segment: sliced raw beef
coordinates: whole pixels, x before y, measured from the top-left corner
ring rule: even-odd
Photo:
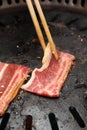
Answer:
[[[58,97],[60,95],[60,91],[68,74],[70,70],[72,65],[73,65],[73,62],[75,58],[73,55],[66,53],[62,52],[58,52],[59,59],[57,61],[52,54],[51,59],[47,64],[47,57],[48,57],[50,58],[49,53],[50,53],[48,49],[49,54],[48,52],[47,55],[49,56],[45,57],[47,56],[45,54],[44,61],[45,63],[43,65],[40,69],[36,68],[32,73],[31,79],[25,84],[22,86],[22,90],[23,89],[30,92],[40,95],[50,97]]]
[[[31,69],[21,65],[12,64],[8,64],[6,63],[0,62],[0,116],[2,116],[6,110],[10,102],[11,102],[18,92],[18,91],[26,78],[27,78],[28,74],[31,70]]]

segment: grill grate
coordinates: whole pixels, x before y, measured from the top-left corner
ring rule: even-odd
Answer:
[[[75,11],[82,12],[86,14],[87,14],[87,1],[85,0],[40,0],[41,4],[46,8],[47,7],[51,8],[50,7],[62,8],[63,10],[64,8],[70,10]],[[26,6],[26,0],[0,0],[0,10],[13,8],[22,7],[22,8],[17,8],[19,9],[23,9],[24,6],[25,8]]]

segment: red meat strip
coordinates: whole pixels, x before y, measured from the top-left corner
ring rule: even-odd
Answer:
[[[25,81],[27,77],[29,72],[31,71],[31,69],[21,65],[12,64],[8,64],[6,63],[0,62],[0,116],[2,116],[8,107],[9,104],[14,98],[18,92],[20,88],[24,81],[24,79]]]
[[[68,74],[70,70],[72,65],[73,65],[73,62],[75,58],[73,55],[66,53],[62,52],[58,52],[59,59],[57,60],[56,61],[53,55],[52,55],[49,65],[47,68],[43,69],[43,66],[39,69],[36,68],[32,73],[31,79],[25,84],[22,86],[22,90],[23,89],[30,92],[43,96],[52,97],[58,97],[60,95],[60,91]]]

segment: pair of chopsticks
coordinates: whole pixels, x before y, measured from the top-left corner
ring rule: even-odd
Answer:
[[[49,29],[44,15],[40,4],[39,0],[34,0],[35,5],[37,10],[42,23],[44,29],[49,43],[50,45],[51,50],[54,55],[56,60],[58,59],[58,55],[56,47],[53,40]],[[40,41],[40,43],[44,51],[45,51],[46,45],[43,35],[41,30],[40,25],[37,18],[34,8],[33,3],[32,5],[32,0],[26,0],[27,5],[32,19],[37,33],[38,37]]]

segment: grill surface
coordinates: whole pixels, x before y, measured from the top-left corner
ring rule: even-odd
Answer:
[[[10,118],[6,128],[6,130],[25,130],[25,120],[27,115],[32,115],[33,119],[33,121],[32,130],[52,130],[51,125],[49,119],[49,115],[50,113],[54,113],[58,125],[58,129],[61,130],[87,130],[87,97],[85,93],[87,89],[87,18],[84,16],[67,12],[62,12],[55,9],[51,11],[51,10],[47,12],[44,10],[46,18],[49,24],[53,37],[58,49],[75,55],[76,59],[76,62],[69,75],[67,81],[66,81],[62,90],[60,98],[52,99],[47,98],[38,96],[27,92],[22,92],[22,90],[10,105],[8,110],[6,111],[10,113]],[[29,13],[26,10],[25,12],[9,14],[4,15],[0,17],[0,60],[5,62],[12,63],[22,64],[31,67],[32,69],[36,67],[40,67],[41,63],[41,59],[43,55],[43,52],[38,41],[36,42],[38,43],[33,43],[32,40],[33,39],[37,38]],[[77,110],[83,120],[85,124],[86,125],[79,125],[71,113],[71,112],[75,114],[76,116],[76,112],[75,109]],[[79,120],[80,123],[80,117],[78,120]],[[16,47],[19,46],[19,48]]]

